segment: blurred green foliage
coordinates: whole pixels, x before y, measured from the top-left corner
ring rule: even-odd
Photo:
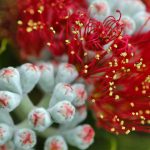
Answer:
[[[7,45],[8,41],[7,39],[2,39],[0,50],[0,54],[1,54],[7,49]]]

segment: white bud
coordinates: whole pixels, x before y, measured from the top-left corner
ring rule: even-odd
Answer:
[[[54,89],[54,91],[51,98],[49,105],[50,107],[54,106],[57,102],[59,102],[63,100],[67,100],[71,102],[76,98],[76,96],[75,91],[74,91],[72,86],[70,84],[64,83],[58,83]]]
[[[105,0],[96,0],[94,1],[93,1],[89,7],[89,11],[91,16],[101,21],[103,21],[108,15],[109,17],[110,11],[110,7],[107,1]]]
[[[121,20],[121,24],[122,22],[124,26],[124,33],[130,35],[132,35],[134,32],[136,28],[136,26],[135,22],[131,17],[127,16],[122,16]]]
[[[124,0],[122,1],[118,0],[118,6],[117,4],[118,7],[116,8],[120,10],[122,14],[131,16],[131,17],[137,13],[139,12],[146,11],[146,8],[144,4],[141,0],[133,0],[135,1],[131,0]]]
[[[29,123],[32,127],[34,129],[40,132],[41,132],[47,129],[52,123],[51,116],[50,118],[49,112],[48,112],[43,108],[36,108],[34,109],[29,113],[28,118]]]
[[[75,109],[73,105],[68,101],[63,101],[58,103],[50,109],[50,113],[52,118],[54,121],[55,122],[60,124],[71,121],[73,118],[75,114]]]
[[[76,97],[74,101],[73,102],[74,105],[76,106],[80,106],[84,105],[87,99],[87,92],[86,92],[84,84],[76,83],[78,84],[75,84],[72,86],[76,94]]]
[[[57,136],[53,136],[48,138],[45,143],[44,150],[68,150],[67,144],[66,143],[63,137],[58,135]]]
[[[5,91],[0,91],[0,109],[3,109],[8,111],[9,112],[13,110],[20,104],[21,100],[21,96],[17,94],[11,92]]]
[[[61,63],[58,68],[57,74],[56,77],[56,83],[62,82],[69,83],[73,82],[77,77],[78,75],[78,73],[75,67],[76,66],[74,66],[71,64],[65,63]]]
[[[72,121],[70,122],[64,123],[66,124],[61,125],[61,130],[63,131],[67,129],[72,129],[73,128],[86,119],[87,115],[87,111],[86,106],[82,106],[77,108],[76,109],[75,115]]]
[[[11,139],[12,137],[13,132],[11,128],[6,124],[0,123],[0,145],[3,145]]]
[[[3,109],[0,109],[0,122],[2,122],[11,126],[14,126],[14,123],[12,118],[10,114],[7,110]]]
[[[39,63],[38,65],[41,72],[41,76],[39,82],[40,87],[43,91],[47,93],[52,92],[52,91],[54,87],[54,81],[55,83],[54,76],[54,69],[52,64],[48,63]]]
[[[35,132],[29,129],[27,129],[23,128],[25,129],[20,129],[16,131],[14,138],[14,142],[17,147],[21,149],[27,150],[30,149],[34,147],[37,141],[36,142],[36,137]]]
[[[22,94],[22,92],[20,80],[20,76],[18,70],[12,67],[7,67],[9,68],[5,68],[1,70],[0,71],[0,90],[9,91],[20,94]]]
[[[137,28],[136,29],[137,32],[141,29],[142,32],[145,32],[150,31],[150,23],[149,19],[150,17],[150,13],[144,12],[140,12],[135,15],[133,16],[135,17],[133,17],[136,23]]]
[[[28,63],[24,64],[18,68],[20,74],[22,89],[23,89],[23,93],[26,94],[30,92],[35,86],[39,80],[40,76],[40,71],[38,67],[32,64]]]
[[[119,1],[120,3],[120,0],[106,0],[108,3],[112,11],[116,10],[114,11],[116,11],[117,8],[116,7]]]
[[[93,128],[89,125],[81,125],[83,126],[79,126],[73,129],[68,131],[69,132],[64,133],[65,138],[69,144],[83,150],[88,148],[93,142],[94,140],[94,136],[95,134]]]

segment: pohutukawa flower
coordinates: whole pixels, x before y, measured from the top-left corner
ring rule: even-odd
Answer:
[[[52,121],[49,113],[43,108],[37,108],[33,109],[29,114],[28,117],[29,123],[32,127],[34,129],[41,132],[48,128],[52,123]]]
[[[141,32],[137,32],[139,33],[133,35],[132,37],[131,35],[130,42],[137,50],[138,48],[138,51],[136,52],[140,53],[140,57],[142,57],[146,63],[148,67],[149,64],[150,54],[148,50],[150,48],[150,44],[149,40],[150,36],[150,31],[148,32],[143,32],[145,33]]]
[[[110,60],[111,62],[118,59],[120,62],[127,58],[132,56],[133,54],[133,49],[128,42],[128,38],[127,36],[123,37],[122,38],[121,33],[123,29],[123,24],[120,24],[121,15],[117,21],[112,15],[107,18],[102,22],[92,19],[87,17],[85,13],[81,12],[77,12],[71,16],[69,22],[70,28],[70,32],[72,32],[72,37],[68,38],[69,43],[65,43],[68,45],[68,50],[69,62],[75,64],[79,71],[80,75],[86,78],[92,77],[99,78],[99,74],[103,73],[104,72],[110,68],[108,64]],[[124,53],[129,55],[124,57],[122,56]]]
[[[17,147],[21,149],[22,148],[26,150],[27,150],[34,147],[36,143],[36,136],[34,132],[35,131],[33,131],[29,129],[19,129],[15,134],[14,141]]]
[[[31,0],[24,2],[20,0],[18,0],[18,15],[19,13],[18,20],[18,42],[22,50],[21,50],[23,57],[34,56],[39,56],[43,50],[44,48],[48,49],[56,55],[58,55],[62,54],[65,50],[63,43],[65,39],[66,21],[68,17],[68,15],[78,8],[86,8],[86,3],[84,0],[81,2],[79,1],[65,0],[56,1],[58,0],[44,0],[46,1]]]
[[[10,127],[6,124],[0,123],[0,145],[2,145],[9,141],[11,138],[13,133]]]
[[[147,126],[149,123],[149,105],[150,107],[149,100],[149,86],[150,88],[149,76],[150,72],[149,71],[149,66],[146,65],[143,58],[138,61],[132,62],[130,63],[130,67],[128,63],[128,68],[124,66],[118,70],[117,71],[114,67],[114,72],[113,76],[110,76],[110,74],[105,75],[105,79],[100,81],[99,84],[100,85],[96,84],[96,88],[91,97],[93,105],[92,105],[95,112],[96,112],[96,116],[98,121],[98,125],[101,126],[107,130],[116,134],[122,133],[124,134],[128,134],[132,131],[139,131],[150,132],[150,130],[149,126]]]
[[[94,131],[91,127],[92,126],[86,125],[81,125],[83,126],[79,126],[72,130],[69,130],[69,131],[65,133],[65,137],[68,143],[73,146],[77,146],[80,149],[87,149],[89,146],[90,145],[93,143]]]
[[[54,136],[50,137],[46,140],[44,148],[44,150],[68,150],[67,144],[66,143],[63,137],[61,136]]]
[[[30,1],[23,2],[19,0],[18,1],[18,15],[19,13],[18,20],[18,40],[19,44],[22,49],[22,53],[23,57],[28,57],[25,55],[31,54],[29,55],[37,56],[39,55],[41,50],[47,45],[45,44],[52,42],[52,36],[53,36],[55,31],[53,29],[49,23],[50,19],[49,16],[50,9],[49,11],[48,1],[29,0]],[[32,46],[30,45],[31,43],[32,45]],[[28,43],[31,42],[30,44]]]

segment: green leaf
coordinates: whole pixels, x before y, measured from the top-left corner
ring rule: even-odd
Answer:
[[[7,48],[8,40],[7,39],[3,39],[1,43],[0,52],[1,55]]]

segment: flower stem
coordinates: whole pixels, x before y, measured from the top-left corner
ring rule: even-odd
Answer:
[[[117,144],[116,139],[115,139],[112,137],[111,136],[110,143],[111,145],[111,149],[109,150],[117,150]]]
[[[30,128],[30,126],[27,119],[23,121],[17,125],[15,126],[18,128]]]
[[[49,138],[47,137],[51,136],[55,135],[60,134],[59,130],[53,127],[50,127],[43,132],[37,132],[37,135],[43,138]]]
[[[19,106],[14,110],[14,114],[16,115],[19,120],[23,121],[25,119],[27,119],[25,118],[29,115],[28,114],[34,107],[33,103],[31,101],[27,95],[25,95]]]
[[[51,96],[50,94],[45,94],[45,95],[41,100],[39,104],[36,106],[40,107],[43,107],[47,109],[48,108]]]

